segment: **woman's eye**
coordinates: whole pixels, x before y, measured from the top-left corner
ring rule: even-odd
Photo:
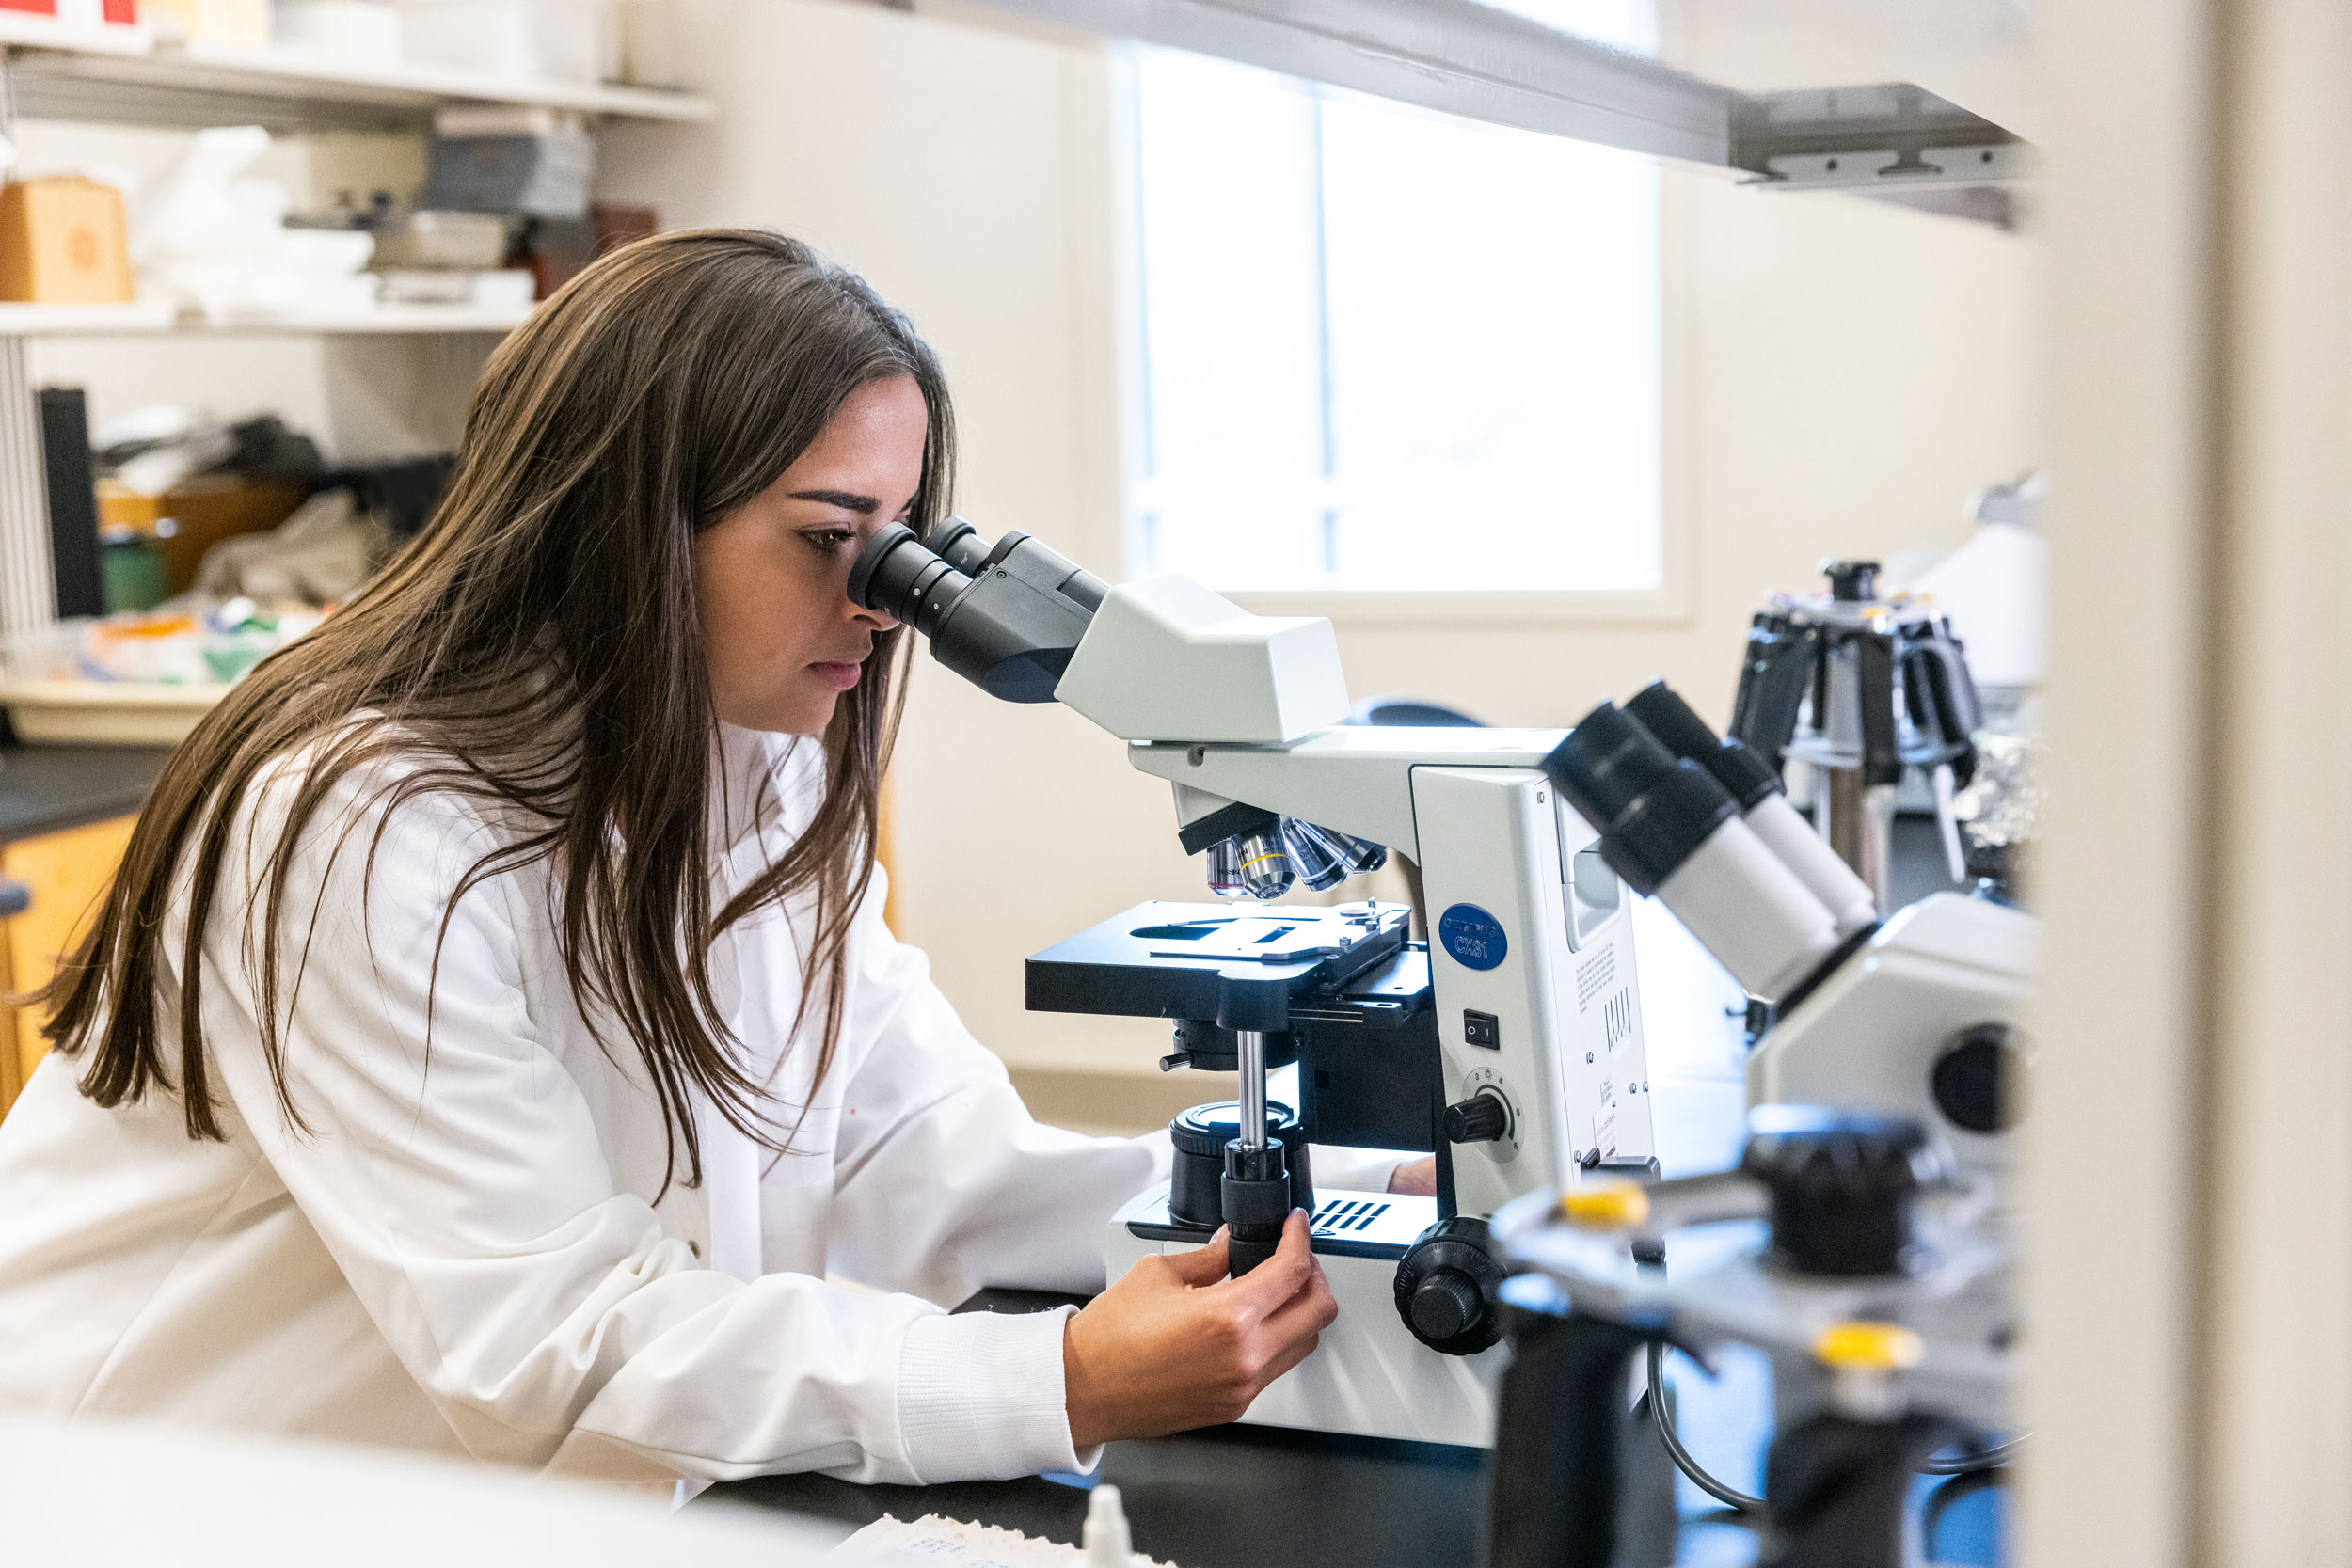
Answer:
[[[836,551],[851,544],[856,538],[855,531],[848,529],[828,529],[803,531],[803,536],[818,547],[828,552]]]

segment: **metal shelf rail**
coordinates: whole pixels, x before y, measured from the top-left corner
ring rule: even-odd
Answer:
[[[2010,222],[2007,187],[2027,173],[2031,150],[2010,131],[1920,87],[1896,83],[1747,94],[1475,0],[989,0],[998,8],[1083,31],[1185,49],[1463,117],[1745,173],[1755,182],[1789,189],[1831,187],[1903,199],[1960,215]]]

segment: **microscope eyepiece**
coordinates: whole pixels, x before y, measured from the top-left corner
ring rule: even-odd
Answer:
[[[904,525],[894,524],[877,532],[861,551],[850,573],[849,593],[853,601],[911,626],[929,641],[938,660],[1002,700],[1048,703],[1107,590],[1102,582],[1025,533],[1008,531],[993,546],[961,518],[949,518],[928,544]]]
[[[1672,752],[1706,769],[1736,800],[1749,826],[1836,916],[1842,931],[1851,931],[1876,920],[1876,896],[1788,801],[1778,768],[1737,738],[1720,738],[1698,714],[1662,681],[1655,681],[1629,700],[1624,710]]]
[[[946,612],[972,585],[972,578],[925,545],[906,525],[894,523],[877,532],[863,549],[851,568],[848,592],[853,602],[888,614],[928,637],[932,635]]]
[[[1643,895],[1651,895],[1739,808],[1729,794],[1696,764],[1677,758],[1636,719],[1605,701],[1582,720],[1547,759],[1543,768],[1585,819],[1600,831],[1603,858]]]
[[[1836,947],[1839,937],[1831,911],[1745,823],[1732,796],[1699,763],[1675,756],[1638,719],[1604,701],[1545,760],[1543,769],[1586,821],[1599,831],[1601,858],[1641,894],[1659,897],[1752,995],[1776,999],[1805,978]]]
[[[1624,709],[1673,754],[1697,763],[1732,795],[1744,812],[1784,788],[1780,775],[1739,740],[1720,737],[1680,696],[1661,680],[1653,682],[1626,702]]]

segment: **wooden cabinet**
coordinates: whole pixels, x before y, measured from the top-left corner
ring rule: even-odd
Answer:
[[[136,817],[125,816],[11,842],[0,847],[0,874],[25,884],[32,901],[26,911],[0,926],[0,958],[5,958],[8,991],[25,992],[48,982],[59,958],[84,931],[122,857]],[[0,1115],[4,1113],[48,1048],[39,1030],[43,1016],[34,1007],[8,1008],[8,1028],[0,1035]]]

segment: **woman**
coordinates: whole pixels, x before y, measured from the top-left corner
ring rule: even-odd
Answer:
[[[1073,1316],[944,1315],[981,1284],[1099,1288],[1101,1228],[1115,1205],[1166,1173],[1165,1139],[1095,1140],[1039,1126],[882,919],[871,848],[902,641],[893,622],[847,600],[849,564],[875,528],[943,515],[953,468],[949,402],[933,355],[860,282],[773,234],[703,230],[642,242],[588,269],[495,354],[476,395],[458,467],[433,527],[341,614],[251,673],[172,755],[88,938],[50,990],[55,1048],[0,1132],[0,1411],[48,1416],[153,1416],[384,1443],[622,1480],[715,1479],[803,1468],[866,1481],[930,1481],[1074,1467],[1102,1441],[1225,1419],[1311,1350],[1336,1312],[1296,1214],[1276,1260],[1228,1282],[1221,1246],[1144,1263]],[[845,1292],[828,1272],[891,1292]]]

